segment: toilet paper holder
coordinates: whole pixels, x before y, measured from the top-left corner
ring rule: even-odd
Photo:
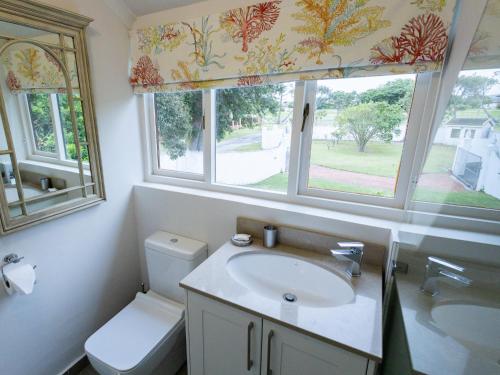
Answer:
[[[8,282],[8,281],[5,276],[3,271],[5,266],[9,264],[15,263],[19,263],[23,258],[24,260],[24,256],[20,257],[16,254],[14,253],[12,253],[7,255],[3,258],[3,262],[4,262],[1,267],[1,271],[2,277],[7,284]],[[35,266],[34,264],[33,269],[36,269],[36,265]]]

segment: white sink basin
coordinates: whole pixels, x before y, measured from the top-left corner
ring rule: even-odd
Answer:
[[[500,309],[492,307],[461,303],[452,303],[448,304],[444,304],[433,307],[431,313],[432,318],[438,327],[449,335],[457,339],[474,343],[475,344],[492,348],[498,348],[500,344]]]
[[[314,307],[326,307],[346,304],[352,301],[354,297],[354,292],[350,284],[341,277],[326,269],[314,264],[295,257],[273,253],[259,251],[240,253],[229,258],[226,268],[228,272],[234,280],[250,290],[264,297],[285,302],[284,295],[288,293],[296,297],[296,301],[292,302],[300,305]]]

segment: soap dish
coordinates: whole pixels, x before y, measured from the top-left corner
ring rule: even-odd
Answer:
[[[231,243],[236,246],[241,247],[245,247],[251,245],[253,241],[253,239],[251,235],[241,234],[236,234],[231,237]]]

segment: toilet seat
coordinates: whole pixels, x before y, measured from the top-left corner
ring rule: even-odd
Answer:
[[[137,293],[136,298],[90,337],[85,344],[85,350],[91,361],[95,359],[114,373],[132,374],[144,373],[144,369],[140,369],[146,361],[149,368],[153,363],[149,359],[154,356],[156,352],[163,351],[170,337],[178,333],[184,324],[184,306],[176,302],[163,297],[150,290],[147,294]]]

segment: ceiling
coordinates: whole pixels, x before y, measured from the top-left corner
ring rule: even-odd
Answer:
[[[129,10],[137,17],[156,12],[181,6],[188,5],[202,1],[203,0],[122,0]]]

